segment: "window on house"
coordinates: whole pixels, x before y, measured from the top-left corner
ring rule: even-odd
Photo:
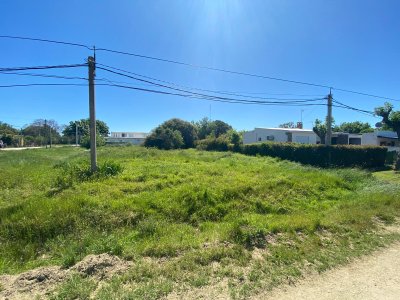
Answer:
[[[126,137],[126,133],[122,133],[121,137],[125,138]]]
[[[258,139],[258,141],[261,141],[262,140],[260,136]]]

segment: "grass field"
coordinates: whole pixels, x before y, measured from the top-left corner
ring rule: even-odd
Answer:
[[[103,175],[94,178],[85,172],[89,152],[76,148],[61,148],[0,152],[0,274],[13,274],[40,266],[55,265],[71,266],[88,254],[110,253],[134,262],[134,267],[124,275],[116,276],[96,290],[97,299],[156,299],[174,292],[215,285],[224,280],[228,281],[231,298],[245,298],[256,292],[296,278],[308,271],[322,271],[400,239],[399,235],[381,230],[378,226],[395,222],[400,214],[400,175],[390,172],[374,174],[366,171],[346,169],[325,170],[265,157],[250,157],[238,154],[206,152],[191,150],[162,151],[137,147],[106,147],[99,150],[99,160]],[[60,286],[53,298],[74,299],[77,293],[83,300],[97,288],[88,278],[75,277]]]

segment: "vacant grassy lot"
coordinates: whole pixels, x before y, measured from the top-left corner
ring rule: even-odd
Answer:
[[[126,273],[106,281],[99,287],[89,278],[73,277],[58,288],[53,297],[63,299],[84,298],[96,291],[97,299],[155,299],[171,294],[226,282],[231,298],[245,298],[261,289],[269,288],[282,282],[288,282],[308,271],[322,271],[335,265],[347,262],[349,258],[361,255],[400,238],[398,234],[382,231],[381,225],[393,223],[400,214],[400,184],[394,173],[374,174],[365,171],[345,169],[324,170],[266,157],[251,157],[229,153],[202,152],[193,150],[161,151],[136,147],[107,147],[100,150],[99,163],[109,162],[101,171],[106,175],[91,179],[82,163],[88,159],[88,151],[72,148],[63,148],[0,152],[0,274],[11,274],[45,265],[71,266],[88,254],[110,253],[134,262],[132,269]],[[118,175],[113,174],[119,164],[124,168]]]

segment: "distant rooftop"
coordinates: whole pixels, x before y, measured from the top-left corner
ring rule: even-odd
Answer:
[[[256,129],[260,129],[277,130],[285,131],[302,132],[313,132],[313,130],[312,129],[308,129],[292,128],[275,128],[259,127],[254,128]]]
[[[396,132],[388,131],[378,131],[377,133],[377,137],[386,138],[395,139],[399,138],[398,137]]]
[[[123,138],[137,138],[142,139],[146,138],[149,134],[150,133],[140,132],[111,132],[110,137]]]

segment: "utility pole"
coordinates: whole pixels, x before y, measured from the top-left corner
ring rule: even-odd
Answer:
[[[47,119],[45,119],[44,129],[45,131],[46,132],[47,123]],[[45,146],[47,150],[48,144],[47,138],[45,138],[45,144],[47,146]],[[44,137],[46,137],[46,133],[45,134],[44,132]]]
[[[49,123],[49,131],[50,145],[50,149],[52,146],[52,140],[51,127]]]
[[[76,146],[78,146],[78,125],[76,120],[75,125],[75,138]]]
[[[95,58],[89,55],[88,60],[88,68],[89,90],[89,101],[90,123],[90,147],[91,169],[92,173],[97,171],[97,163],[96,140],[96,126],[95,103],[95,85],[94,81],[95,73]]]
[[[327,98],[327,106],[328,110],[327,119],[327,128],[326,141],[326,145],[330,146],[331,145],[332,133],[332,95],[331,90],[330,88],[330,92]]]

